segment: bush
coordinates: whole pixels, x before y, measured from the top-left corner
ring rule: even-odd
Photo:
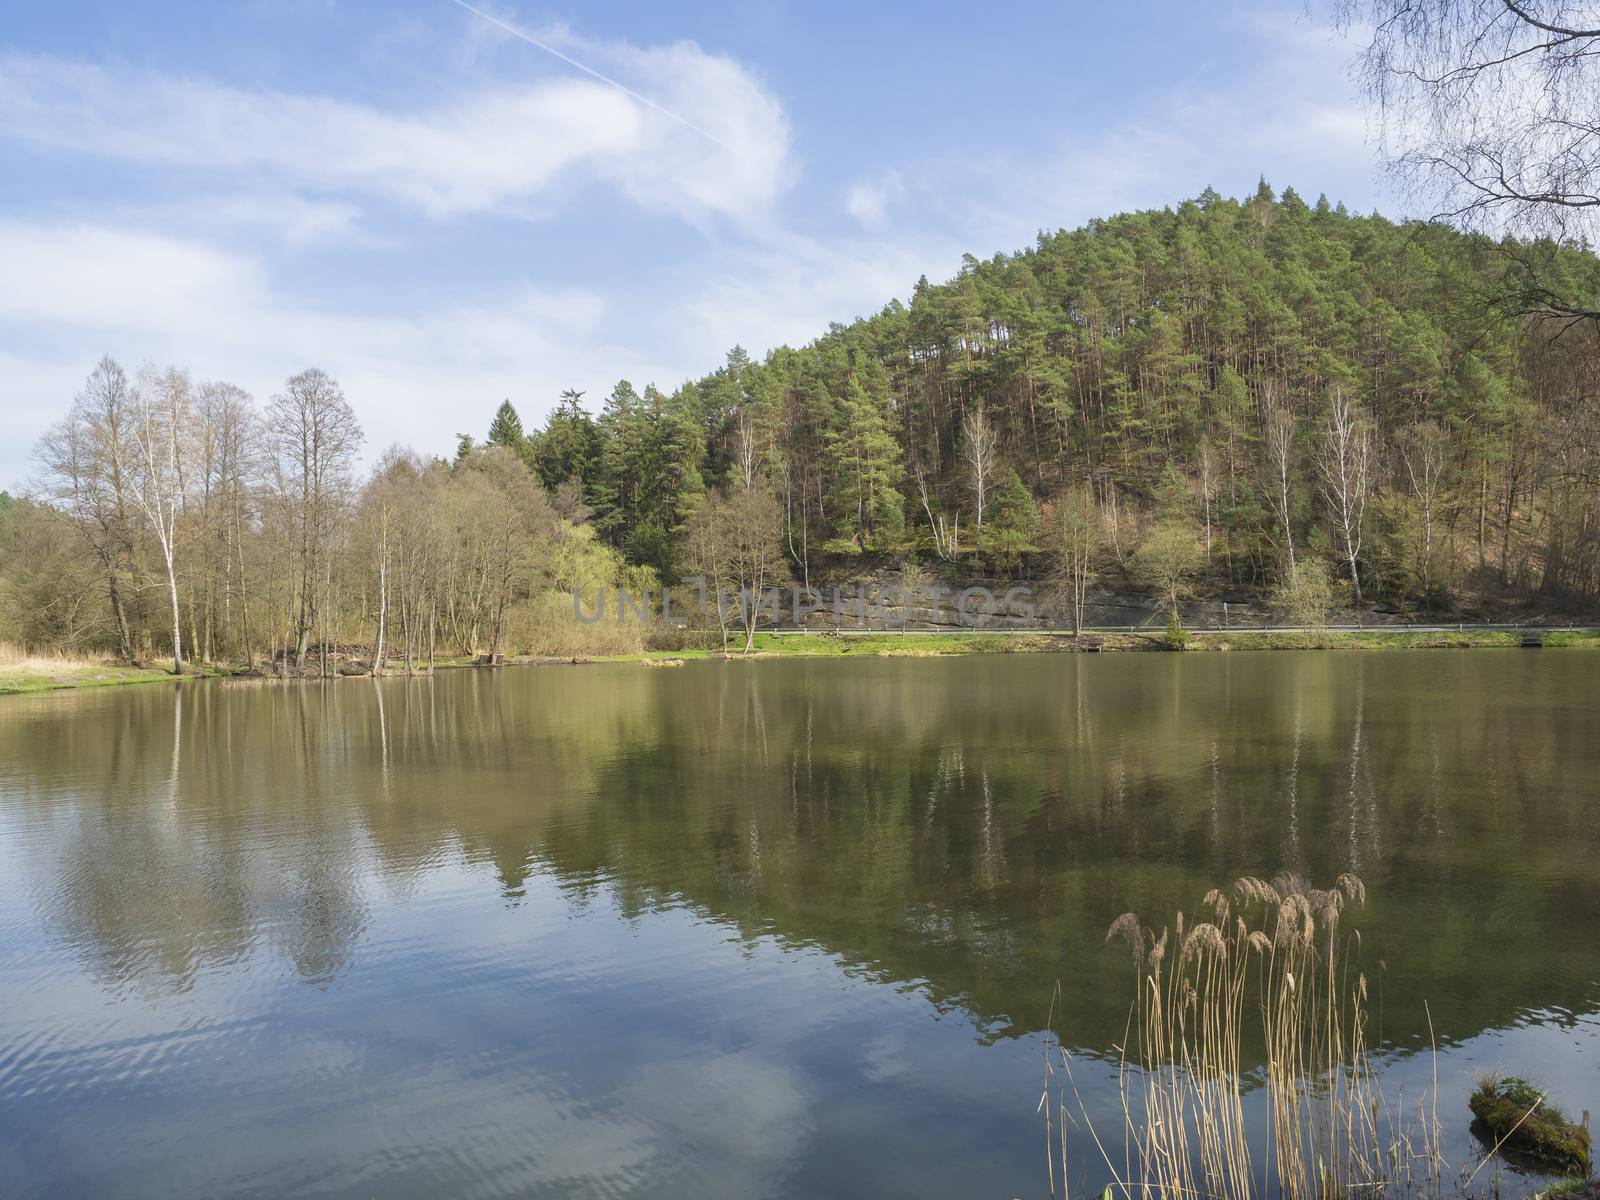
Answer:
[[[1286,623],[1320,629],[1325,626],[1328,613],[1333,603],[1333,584],[1327,562],[1317,558],[1307,556],[1301,558],[1272,595],[1272,603],[1283,613]]]

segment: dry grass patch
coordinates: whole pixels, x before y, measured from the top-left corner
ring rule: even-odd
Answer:
[[[169,671],[159,668],[129,667],[102,656],[94,656],[0,641],[0,694],[16,694],[75,687],[92,687],[123,683],[150,681],[171,677]]]
[[[93,657],[56,650],[37,649],[21,643],[0,641],[0,671],[11,673],[47,674],[53,672],[75,672],[116,665],[105,657]]]

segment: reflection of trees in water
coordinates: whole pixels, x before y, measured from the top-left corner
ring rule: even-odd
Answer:
[[[19,722],[0,723],[0,744],[19,759],[36,758],[36,787],[13,802],[35,806],[45,823],[27,864],[48,925],[89,959],[95,972],[113,984],[161,991],[186,988],[198,971],[245,957],[264,943],[285,951],[305,979],[327,979],[344,960],[365,919],[360,890],[361,811],[350,804],[340,768],[340,712],[329,707],[332,688],[279,689],[271,705],[214,687],[184,685],[102,697],[78,710],[41,709]],[[64,731],[70,750],[52,745],[51,730]]]
[[[621,667],[448,673],[429,679],[129,693],[49,715],[71,757],[42,737],[44,711],[0,723],[0,748],[39,766],[12,801],[50,815],[33,866],[53,923],[113,981],[179,987],[201,966],[275,946],[306,980],[329,980],[348,961],[366,920],[368,892],[402,896],[442,862],[482,863],[514,901],[535,869],[552,873],[576,904],[608,894],[625,915],[685,900],[742,931],[817,945],[885,979],[914,982],[940,1004],[962,1004],[995,1030],[1036,1027],[1060,977],[1072,1040],[1100,1045],[1120,1031],[1128,989],[1102,936],[1120,911],[1168,912],[1241,873],[1296,869],[1318,881],[1355,867],[1375,892],[1361,925],[1369,952],[1388,961],[1386,1035],[1415,1033],[1405,999],[1427,997],[1442,1031],[1459,1036],[1505,1020],[1520,1006],[1592,1002],[1600,961],[1589,934],[1600,915],[1600,885],[1584,867],[1595,851],[1592,714],[1580,673],[1559,662],[1511,674],[1498,657],[1243,654],[1173,661],[1165,656],[697,665],[674,673]]]

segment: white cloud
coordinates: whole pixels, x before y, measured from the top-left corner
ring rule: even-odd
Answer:
[[[844,194],[844,207],[861,228],[796,234],[778,213],[792,171],[788,120],[775,98],[747,68],[688,43],[644,49],[542,31],[540,35],[714,135],[710,139],[594,80],[497,83],[541,53],[477,29],[502,52],[472,64],[487,81],[403,114],[329,98],[248,91],[211,82],[36,58],[0,57],[0,131],[53,149],[197,175],[221,200],[177,200],[84,224],[0,222],[0,357],[0,487],[20,476],[27,445],[62,409],[98,353],[189,364],[199,376],[232,378],[265,397],[293,370],[316,363],[341,378],[377,449],[393,438],[443,452],[458,429],[482,429],[498,399],[510,395],[531,422],[564,385],[590,389],[592,399],[622,376],[669,386],[711,368],[735,341],[758,354],[779,343],[800,344],[909,292],[918,275],[948,278],[967,250],[980,256],[1029,244],[1036,232],[1129,209],[1173,203],[1206,187],[1248,192],[1257,176],[1364,205],[1372,196],[1364,123],[1343,72],[1351,47],[1299,24],[1254,22],[1240,31],[1241,61],[1146,102],[1117,125],[1086,123],[1013,152],[873,165]],[[443,216],[549,207],[564,180],[581,178],[613,187],[636,204],[686,218],[713,234],[691,259],[642,258],[639,275],[591,290],[531,286],[512,258],[468,302],[350,313],[298,294],[266,269],[272,246],[250,255],[223,250],[203,239],[257,228],[298,244],[349,235],[362,205],[376,199]],[[158,221],[185,234],[166,238],[109,223]],[[167,170],[195,195],[189,174]]]
[[[174,167],[225,177],[253,175],[330,193],[382,197],[440,217],[487,211],[519,211],[570,174],[585,171],[618,187],[635,202],[693,218],[715,213],[745,221],[762,220],[785,182],[788,130],[781,106],[738,64],[685,42],[658,49],[594,47],[622,62],[642,90],[716,136],[708,138],[604,84],[587,79],[475,83],[452,97],[410,112],[395,112],[325,96],[251,90],[199,79],[20,55],[0,56],[0,132],[57,151],[146,166]]]
[[[765,216],[793,177],[788,161],[789,125],[781,106],[743,66],[726,57],[709,55],[689,41],[657,49],[620,49],[613,53],[621,65],[668,108],[717,137],[715,146],[686,127],[656,116],[630,162],[617,161],[613,168],[632,196],[641,203],[669,203],[746,216]],[[679,199],[651,194],[665,183],[681,190]]]
[[[162,227],[211,234],[241,232],[250,233],[263,232],[295,247],[335,242],[372,244],[375,239],[360,228],[361,209],[353,203],[309,200],[286,191],[261,191],[257,192],[226,192],[184,197],[174,201],[141,206],[129,206],[119,214],[131,224],[154,223]]]
[[[0,224],[0,261],[7,263],[0,275],[0,319],[12,325],[64,325],[92,331],[154,333],[180,328],[199,339],[226,332],[225,313],[256,305],[265,286],[260,270],[250,261],[202,245],[161,236],[90,226],[43,226],[8,221]]]
[[[719,353],[737,343],[758,356],[778,344],[803,345],[826,333],[829,323],[877,313],[895,297],[907,297],[920,274],[942,279],[955,272],[967,243],[961,236],[905,230],[892,237],[850,237],[826,240],[779,234],[758,245],[743,245],[723,251],[714,269],[682,281],[672,317],[692,345]]]
[[[874,249],[882,256],[886,236],[912,248],[903,231],[915,213],[916,242],[937,247],[953,240],[979,257],[1028,245],[1037,233],[1137,209],[1174,205],[1212,185],[1227,194],[1249,193],[1263,173],[1278,190],[1294,185],[1312,201],[1320,190],[1361,207],[1373,201],[1372,156],[1364,117],[1346,70],[1359,30],[1343,36],[1291,19],[1250,16],[1238,31],[1240,57],[1222,72],[1200,71],[1196,79],[1154,97],[1115,125],[1082,124],[1054,140],[1041,139],[1024,153],[1009,150],[962,157],[922,158],[914,171],[889,171],[856,183],[847,196],[847,210],[874,233]],[[926,266],[931,276],[943,263]]]
[[[608,309],[602,297],[582,289],[544,289],[513,281],[474,301],[382,316],[354,314],[311,304],[277,289],[257,260],[184,239],[96,227],[0,222],[0,324],[14,344],[0,346],[0,486],[13,486],[29,472],[29,447],[63,411],[100,353],[110,353],[132,369],[145,360],[187,366],[200,378],[229,378],[265,399],[296,369],[317,364],[341,380],[368,433],[369,451],[399,440],[426,452],[446,452],[458,430],[481,433],[500,398],[512,397],[535,420],[564,386],[607,387],[619,377],[674,379],[688,372],[607,340]]]
[[[845,205],[847,212],[863,225],[870,227],[881,225],[887,216],[890,205],[901,197],[905,191],[903,178],[899,171],[891,171],[876,179],[858,181],[847,190]]]

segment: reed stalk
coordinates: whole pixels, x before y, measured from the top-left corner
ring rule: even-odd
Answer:
[[[1074,1107],[1114,1182],[1107,1191],[1131,1200],[1333,1200],[1346,1197],[1438,1196],[1444,1167],[1432,1097],[1424,1097],[1413,1115],[1388,1102],[1366,1041],[1368,984],[1359,966],[1359,934],[1340,929],[1345,910],[1366,900],[1363,882],[1347,873],[1328,892],[1312,888],[1296,877],[1242,878],[1228,891],[1211,890],[1193,921],[1181,913],[1158,934],[1129,912],[1112,924],[1106,940],[1125,940],[1131,950],[1138,983],[1119,1057],[1123,1157],[1118,1163],[1090,1119],[1072,1079],[1069,1055],[1047,1063],[1045,1095],[1047,1145],[1059,1144],[1059,1159],[1048,1172],[1053,1195],[1068,1196],[1067,1133]]]

